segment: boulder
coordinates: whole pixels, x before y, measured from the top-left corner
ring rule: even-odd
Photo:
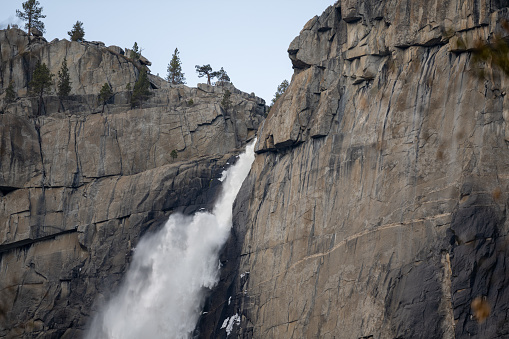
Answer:
[[[140,56],[139,61],[142,64],[140,65],[151,66],[152,64],[148,59],[143,56]]]
[[[31,27],[30,30],[30,32],[33,36],[37,37],[41,37],[43,36],[43,32],[37,28],[35,27]]]

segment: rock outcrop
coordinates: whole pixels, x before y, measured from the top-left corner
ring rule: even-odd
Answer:
[[[201,85],[197,88],[171,85],[157,77],[149,76],[153,94],[140,108],[132,109],[126,84],[133,86],[142,66],[123,56],[120,48],[106,47],[101,43],[34,40],[29,44],[27,35],[19,29],[0,30],[0,321],[0,338],[80,338],[90,316],[114,291],[125,271],[135,247],[141,235],[159,227],[173,211],[189,213],[210,207],[217,192],[222,171],[254,136],[266,110],[264,100],[239,91],[232,86],[216,87]],[[73,89],[69,98],[62,100],[51,94],[45,97],[43,114],[38,116],[38,100],[27,95],[30,78],[36,62],[45,63],[54,75],[60,68],[65,56],[67,60]],[[104,83],[109,83],[115,94],[103,111],[96,97]],[[5,90],[12,80],[18,98],[12,103],[5,102]],[[225,110],[220,105],[226,87],[231,91],[232,108]],[[177,158],[171,155],[175,149]]]
[[[476,39],[489,40],[496,34],[507,34],[500,25],[509,18],[509,1],[480,1],[340,0],[318,17],[311,19],[287,50],[296,72],[287,91],[277,102],[259,131],[257,158],[234,207],[234,230],[222,257],[224,267],[221,283],[209,300],[197,330],[203,337],[226,338],[225,324],[236,318],[230,338],[508,338],[509,281],[507,237],[509,228],[507,220],[509,151],[507,78],[488,63],[477,65],[470,62]],[[487,319],[476,319],[470,303],[480,297],[491,310]]]

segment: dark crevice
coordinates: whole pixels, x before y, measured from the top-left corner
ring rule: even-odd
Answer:
[[[1,186],[0,187],[0,194],[4,196],[14,191],[19,189],[19,187]]]
[[[48,240],[53,240],[58,236],[77,232],[77,228],[74,228],[74,229],[62,231],[54,234],[34,239],[26,239],[19,241],[14,242],[4,245],[0,245],[0,253],[6,252],[12,250],[31,246],[32,244]]]
[[[332,29],[331,27],[320,27],[318,30],[318,32],[326,32]]]

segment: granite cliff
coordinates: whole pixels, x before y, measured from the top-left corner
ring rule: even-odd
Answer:
[[[224,266],[221,282],[209,300],[197,330],[204,337],[275,338],[505,338],[509,336],[508,224],[509,104],[506,91],[509,79],[489,63],[476,65],[470,62],[476,40],[489,41],[496,35],[508,35],[501,26],[509,17],[509,1],[482,1],[340,0],[309,21],[287,49],[295,71],[289,88],[273,108],[258,131],[257,158],[234,206],[234,230],[222,257]],[[471,306],[475,299],[491,312],[485,320]],[[226,333],[225,324],[232,324],[232,333]]]
[[[80,338],[90,317],[115,289],[125,272],[140,236],[158,227],[175,211],[186,213],[209,208],[217,192],[222,171],[254,136],[260,122],[264,119],[266,107],[262,99],[242,92],[229,85],[223,87],[200,85],[196,88],[170,84],[157,77],[149,75],[153,96],[139,108],[131,108],[127,84],[133,85],[140,72],[148,62],[134,62],[126,57],[121,48],[96,42],[72,42],[56,39],[49,43],[39,36],[29,43],[27,35],[19,29],[0,30],[0,338]],[[67,60],[73,88],[70,97],[62,101],[53,94],[45,96],[43,113],[38,115],[37,98],[28,96],[28,84],[37,61],[45,63],[53,74],[57,74],[65,56]],[[100,88],[107,81],[115,93],[103,113],[97,99]],[[17,98],[12,104],[5,101],[5,90],[12,80]],[[231,92],[232,108],[225,110],[220,105],[225,89]],[[170,157],[173,150],[177,150],[177,159]]]
[[[506,34],[502,22],[509,19],[509,0],[482,1],[340,0],[306,24],[288,50],[295,72],[288,89],[263,122],[264,102],[233,89],[235,110],[226,112],[218,105],[224,89],[206,86],[195,89],[169,85],[155,77],[149,77],[155,94],[142,109],[131,109],[125,85],[135,81],[139,67],[125,58],[118,47],[97,43],[45,42],[42,38],[29,45],[26,36],[19,30],[0,31],[0,94],[14,78],[18,100],[4,105],[0,117],[0,261],[0,337],[79,337],[86,321],[126,271],[131,249],[142,234],[155,228],[173,211],[190,212],[207,207],[217,188],[217,177],[232,156],[258,131],[257,157],[234,206],[234,229],[221,257],[223,267],[221,281],[209,298],[195,334],[201,338],[508,338],[509,288],[507,222],[509,143],[507,78],[489,63],[476,65],[471,62],[475,42]],[[66,54],[75,88],[72,99],[62,102],[48,95],[43,116],[35,116],[37,101],[25,95],[30,72],[38,59],[46,63],[55,74]],[[109,81],[117,95],[102,114],[96,100],[101,84]],[[471,304],[478,299],[491,311],[486,319],[480,318]],[[180,153],[175,162],[168,157],[174,148]]]

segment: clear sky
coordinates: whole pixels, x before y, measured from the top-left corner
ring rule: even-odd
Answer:
[[[187,85],[194,86],[205,79],[196,77],[195,65],[210,64],[215,71],[224,67],[236,87],[245,92],[252,92],[270,102],[279,84],[286,78],[290,82],[293,71],[286,49],[310,18],[321,13],[336,0],[260,0],[256,1],[236,0],[122,0],[38,0],[46,17],[43,21],[46,27],[45,37],[49,42],[55,38],[69,39],[67,34],[77,20],[83,21],[86,41],[102,41],[108,46],[132,47],[135,41],[143,49],[142,54],[152,62],[151,73],[166,77],[166,69],[175,48],[179,49]],[[5,28],[8,23],[18,23],[22,29],[24,24],[15,16],[16,9],[22,9],[23,0],[0,0],[0,28]]]

